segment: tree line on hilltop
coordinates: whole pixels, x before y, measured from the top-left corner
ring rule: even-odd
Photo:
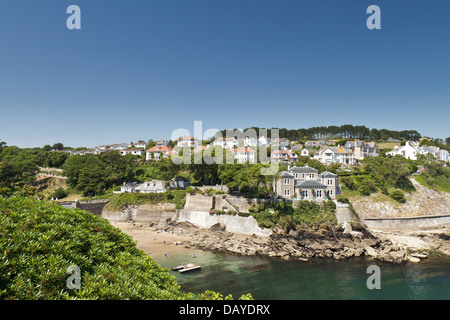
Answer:
[[[407,130],[399,131],[384,129],[370,129],[365,126],[356,126],[347,124],[345,125],[337,126],[333,125],[329,126],[317,126],[309,128],[291,129],[281,128],[263,129],[265,128],[253,127],[242,130],[243,132],[254,129],[258,137],[261,136],[259,131],[265,130],[269,139],[271,136],[273,129],[279,129],[279,137],[288,139],[292,141],[316,139],[354,139],[383,140],[394,139],[404,141],[410,140],[415,141],[419,140],[422,136],[417,130]],[[227,134],[227,130],[221,130],[220,133],[225,138]],[[234,129],[235,132],[239,133],[240,129]]]

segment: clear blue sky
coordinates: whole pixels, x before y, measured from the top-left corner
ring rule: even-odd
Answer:
[[[1,0],[0,8],[0,139],[11,145],[30,147],[60,142],[72,147],[135,141],[142,139],[170,138],[172,131],[178,128],[186,128],[192,132],[194,120],[203,120],[203,129],[214,128],[278,127],[292,129],[344,124],[365,125],[370,128],[401,130],[415,129],[424,135],[440,138],[450,137],[450,1],[361,0],[102,0]],[[381,7],[382,30],[368,30],[366,8],[373,3]],[[67,30],[67,7],[73,3],[81,8],[81,30]]]

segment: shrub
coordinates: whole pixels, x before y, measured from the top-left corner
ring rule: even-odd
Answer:
[[[8,198],[0,198],[0,231],[3,235],[0,240],[4,258],[0,260],[0,299],[172,299],[195,298],[193,294],[181,291],[180,287],[172,276],[142,251],[136,248],[134,241],[130,237],[111,225],[108,221],[85,211],[67,209],[55,204],[17,196]],[[70,265],[79,266],[81,273],[81,289],[71,290],[65,285],[68,278],[67,270]]]
[[[0,260],[0,299],[36,300],[57,299],[106,299],[110,300],[123,299],[141,300],[160,299],[205,299],[210,298],[223,299],[223,295],[210,291],[197,295],[183,291],[168,271],[160,266],[144,252],[138,249],[132,238],[111,225],[108,221],[89,212],[77,209],[67,209],[55,203],[50,203],[26,197],[14,196],[8,198],[0,197],[0,244],[3,256]],[[70,276],[67,272],[68,268],[74,265],[81,270],[81,285],[79,289],[69,289],[66,284]],[[251,295],[242,295],[242,299],[251,298]]]
[[[348,177],[344,176],[340,178],[341,182],[350,190],[355,190],[354,178],[352,177]]]
[[[390,197],[395,200],[401,203],[405,203],[406,201],[403,191],[399,190],[400,189],[396,189],[390,192]]]
[[[362,183],[359,185],[357,190],[364,196],[369,196],[371,193],[376,191],[377,189],[373,180],[368,179],[364,179]]]
[[[61,199],[67,197],[67,194],[65,190],[61,187],[57,189],[48,197],[51,198],[56,198]]]

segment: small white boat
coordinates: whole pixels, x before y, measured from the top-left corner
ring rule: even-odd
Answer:
[[[177,271],[181,273],[197,270],[200,270],[201,268],[202,267],[194,264],[188,263],[190,264],[184,264],[180,266],[174,267],[172,269],[173,271]]]

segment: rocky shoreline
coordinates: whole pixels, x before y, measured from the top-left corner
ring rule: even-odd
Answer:
[[[315,229],[292,230],[288,233],[279,228],[275,228],[269,237],[249,236],[225,231],[225,226],[218,224],[208,229],[203,229],[186,222],[176,223],[170,223],[147,226],[158,232],[173,230],[182,230],[183,234],[187,240],[180,244],[187,248],[192,248],[215,252],[222,252],[243,255],[264,255],[289,260],[301,260],[306,261],[313,258],[333,258],[338,260],[349,259],[355,257],[370,256],[374,259],[391,263],[418,262],[426,258],[432,252],[437,252],[444,255],[450,255],[450,240],[446,229],[441,233],[427,234],[427,246],[413,246],[391,239],[383,233],[374,234],[361,225],[354,226],[352,230],[329,226]],[[134,225],[138,227],[145,227],[141,224]]]

